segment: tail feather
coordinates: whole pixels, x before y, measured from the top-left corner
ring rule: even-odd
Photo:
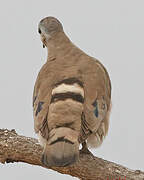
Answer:
[[[42,163],[47,166],[49,167],[54,166],[66,166],[71,164],[77,161],[79,156],[79,144],[77,139],[78,139],[75,131],[68,128],[58,128],[52,131],[51,134],[52,135],[50,139],[47,143],[44,149],[44,151],[42,157]],[[68,133],[68,137],[67,135]],[[69,138],[70,137],[72,138]]]
[[[79,145],[78,138],[81,126],[81,115],[83,110],[84,98],[84,94],[83,83],[79,80],[75,78],[69,78],[61,81],[57,82],[52,90],[52,94],[49,108],[48,117],[49,137],[47,142],[45,143],[44,150],[42,158],[42,162],[47,166],[66,166],[71,164],[77,161],[79,156]]]

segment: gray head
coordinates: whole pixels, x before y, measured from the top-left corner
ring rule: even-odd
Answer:
[[[46,45],[46,41],[48,41],[50,37],[51,37],[58,33],[59,32],[63,32],[63,28],[62,25],[59,20],[54,17],[47,17],[43,19],[42,19],[39,24],[38,27],[38,32],[40,33],[41,37],[41,39],[44,45]]]

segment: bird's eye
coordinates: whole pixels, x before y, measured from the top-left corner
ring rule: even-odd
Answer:
[[[38,32],[40,35],[41,33],[41,31],[39,27]]]

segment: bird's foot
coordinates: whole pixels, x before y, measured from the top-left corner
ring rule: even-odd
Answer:
[[[82,150],[81,148],[80,153],[89,154],[93,154],[88,150],[86,142],[83,142],[82,145]]]

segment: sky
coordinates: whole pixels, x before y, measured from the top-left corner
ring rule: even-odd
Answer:
[[[108,135],[100,148],[92,150],[95,156],[123,165],[131,169],[140,169],[144,171],[143,153],[144,151],[144,114],[143,104],[144,96],[144,9],[144,0],[108,0],[98,0],[90,1],[86,0],[72,1],[63,0],[59,1],[54,0],[22,1],[15,0],[11,1],[6,0],[1,2],[0,9],[0,99],[1,119],[0,128],[16,129],[17,133],[27,136],[36,138],[33,128],[33,121],[32,98],[34,84],[39,70],[46,61],[47,55],[47,50],[43,49],[37,29],[38,24],[41,19],[47,16],[53,16],[59,19],[63,25],[65,33],[68,35],[72,42],[88,54],[100,60],[104,65],[109,73],[112,84],[112,110],[110,118],[110,126]],[[31,165],[22,163],[14,163],[12,164],[0,164],[0,176],[5,180],[13,179],[15,180],[34,179],[58,179],[67,180],[78,179],[67,175],[62,175],[54,171]]]

